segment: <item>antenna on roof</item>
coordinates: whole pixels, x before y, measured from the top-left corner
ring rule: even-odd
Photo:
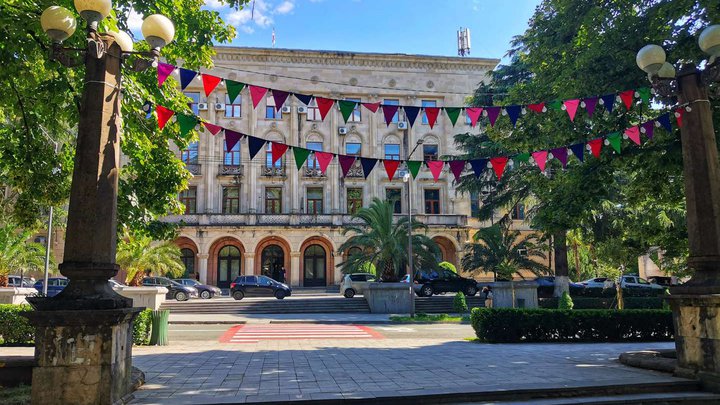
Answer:
[[[464,56],[470,55],[470,49],[471,45],[470,40],[470,32],[469,28],[460,27],[460,28],[457,32],[458,56]]]

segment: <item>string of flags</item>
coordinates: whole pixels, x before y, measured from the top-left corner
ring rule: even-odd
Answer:
[[[472,128],[476,126],[481,116],[486,117],[493,128],[501,114],[508,117],[514,128],[520,116],[526,114],[528,109],[538,114],[552,110],[565,110],[573,122],[580,107],[584,109],[591,118],[599,105],[604,106],[605,110],[610,113],[614,110],[616,101],[621,103],[627,110],[631,109],[638,99],[645,105],[649,105],[651,90],[648,86],[604,95],[536,103],[501,106],[453,107],[424,107],[335,99],[269,88],[236,81],[160,62],[156,70],[159,88],[173,72],[178,71],[181,89],[185,90],[190,83],[198,77],[202,82],[204,92],[207,98],[220,84],[224,83],[230,103],[234,103],[242,91],[247,87],[254,109],[270,93],[273,98],[276,110],[280,110],[291,95],[308,107],[315,100],[321,120],[324,121],[329,111],[337,105],[346,124],[353,113],[360,105],[373,113],[382,110],[384,121],[389,127],[399,110],[403,109],[407,123],[412,127],[421,111],[425,113],[429,125],[432,129],[436,123],[441,111],[445,112],[452,125],[455,126],[460,115],[464,111],[470,121]]]
[[[341,169],[343,177],[347,177],[348,173],[356,161],[360,162],[364,178],[367,178],[378,162],[382,162],[389,180],[392,180],[401,164],[416,178],[423,164],[429,170],[436,183],[447,164],[454,177],[454,181],[459,182],[463,173],[468,167],[478,179],[486,168],[492,168],[498,180],[502,178],[507,166],[516,162],[536,165],[543,172],[551,159],[558,160],[565,170],[571,155],[576,157],[579,162],[584,162],[586,150],[596,158],[600,158],[602,146],[609,146],[618,154],[622,152],[622,139],[628,139],[638,146],[642,144],[641,134],[645,135],[648,140],[653,138],[655,128],[664,128],[668,133],[672,131],[670,112],[666,112],[658,117],[619,131],[569,145],[523,153],[483,158],[467,159],[452,156],[447,160],[399,160],[357,156],[314,150],[272,141],[246,134],[204,121],[198,116],[180,113],[160,105],[154,107],[157,116],[158,127],[162,131],[173,116],[179,126],[181,136],[185,136],[201,124],[214,136],[224,132],[226,150],[232,150],[241,139],[246,138],[251,161],[269,142],[272,162],[273,166],[291,149],[298,171],[312,154],[324,176],[331,162],[336,158]],[[691,108],[687,106],[676,108],[674,115],[678,127],[682,126],[683,113]],[[153,106],[147,101],[143,107],[149,118],[152,114]]]

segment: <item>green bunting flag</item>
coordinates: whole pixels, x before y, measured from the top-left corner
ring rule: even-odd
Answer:
[[[514,159],[519,162],[525,163],[529,162],[530,157],[530,153],[522,153],[515,156]]]
[[[563,102],[564,101],[558,100],[554,100],[552,101],[547,103],[546,106],[551,109],[556,110],[562,110]]]
[[[353,101],[343,100],[338,101],[338,102],[341,113],[344,119],[345,123],[347,123],[354,109],[356,108],[357,102]]]
[[[422,161],[407,161],[407,166],[414,179],[416,178],[419,172],[419,170],[422,164]]]
[[[298,170],[300,170],[307,159],[311,151],[310,150],[298,147],[293,147],[293,152],[296,165]]]
[[[246,84],[226,79],[225,82],[227,88],[227,92],[230,103],[233,105],[237,97]]]
[[[609,143],[612,147],[617,153],[621,153],[621,139],[622,141],[621,135],[618,131],[613,133],[609,134],[606,139],[607,139]]]
[[[455,126],[461,111],[461,108],[457,107],[445,107],[445,110],[453,126]]]
[[[195,128],[199,121],[196,116],[192,115],[177,114],[177,121],[180,127],[180,135],[183,137],[187,135],[191,131]]]
[[[641,87],[643,88],[638,88],[637,91],[641,100],[643,104],[648,105],[650,100],[651,94],[651,89],[647,87]]]

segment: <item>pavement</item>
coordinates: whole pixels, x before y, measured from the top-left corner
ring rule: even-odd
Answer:
[[[324,313],[310,314],[177,314],[170,312],[169,319],[169,324],[216,324],[271,323],[339,323],[346,324],[350,323],[361,324],[376,324],[389,323],[392,315],[384,314],[354,313],[346,313],[328,314]]]

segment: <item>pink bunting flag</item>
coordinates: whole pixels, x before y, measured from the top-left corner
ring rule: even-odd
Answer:
[[[633,127],[626,129],[624,133],[630,139],[639,146],[641,143],[640,134],[640,130],[638,126],[633,126]]]
[[[508,157],[496,157],[491,159],[490,160],[491,164],[495,173],[498,178],[498,180],[500,180],[504,172],[504,171],[509,159]]]
[[[338,158],[342,170],[343,176],[344,177],[346,177],[348,172],[355,162],[356,158],[353,156],[343,155],[339,155]]]
[[[453,160],[449,162],[450,169],[454,176],[455,180],[455,181],[459,183],[461,175],[466,165],[466,161],[464,160]]]
[[[222,80],[222,78],[207,74],[202,74],[201,78],[203,83],[204,92],[208,97],[212,91],[217,87]]]
[[[316,160],[318,161],[320,168],[322,173],[325,174],[326,171],[334,156],[332,153],[315,151],[317,152],[314,152]]]
[[[382,108],[386,125],[389,126],[400,106],[396,105],[381,105]]]
[[[432,174],[435,182],[437,182],[444,166],[444,161],[440,161],[434,160],[432,161],[425,161],[425,162]]]
[[[433,129],[434,125],[435,124],[440,111],[440,107],[425,107],[424,109],[430,128]]]
[[[253,108],[257,108],[258,104],[262,101],[266,94],[268,90],[267,88],[257,86],[249,85],[248,86],[250,92],[251,98],[253,104]]]
[[[275,107],[276,111],[280,111],[290,93],[288,92],[277,90],[272,90],[272,95],[275,103]]]
[[[685,111],[685,109],[681,107],[682,108],[678,108],[675,112],[675,116],[677,120],[677,123],[678,127],[682,127],[683,123],[683,119]]]
[[[467,116],[470,118],[471,122],[471,127],[475,127],[481,114],[482,114],[483,108],[477,107],[469,107],[465,109]]]
[[[635,91],[636,90],[628,90],[620,93],[619,94],[620,97],[627,110],[631,108]]]
[[[532,153],[532,156],[540,170],[544,171],[546,166],[548,151],[537,151]]]
[[[600,154],[603,143],[603,139],[602,138],[599,138],[588,141],[588,145],[592,154],[597,158],[600,158]]]
[[[380,102],[370,103],[365,102],[360,104],[369,110],[374,113],[376,113],[381,104]]]
[[[399,160],[384,160],[383,163],[384,166],[389,179],[391,182],[393,178],[396,171],[399,166],[400,162]]]
[[[175,112],[162,106],[158,105],[157,104],[156,109],[156,110],[158,118],[158,126],[160,130],[162,130],[166,124],[169,119],[175,114]]]
[[[488,117],[492,128],[493,127],[494,127],[496,121],[502,109],[501,107],[488,107],[487,109],[486,107],[487,115]]]
[[[574,99],[572,100],[566,100],[564,101],[564,105],[569,116],[572,122],[573,121],[574,123],[574,120],[580,101],[579,99]]]
[[[272,163],[274,164],[279,160],[281,159],[284,154],[288,149],[288,145],[280,143],[273,142],[271,143]]]
[[[537,113],[542,113],[544,109],[545,105],[545,103],[543,102],[541,103],[531,104],[527,105],[527,108]]]
[[[320,113],[321,119],[323,122],[327,114],[335,103],[335,101],[336,100],[319,97],[315,97],[316,102]]]
[[[221,126],[213,124],[207,122],[203,122],[203,124],[208,131],[213,135],[217,135],[222,128]]]
[[[164,63],[159,63],[157,69],[158,88],[159,87],[161,87],[164,82],[175,69],[175,66],[173,65],[168,64]]]

